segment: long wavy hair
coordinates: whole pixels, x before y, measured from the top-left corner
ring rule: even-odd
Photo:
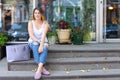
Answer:
[[[41,13],[42,16],[41,19],[43,22],[45,19],[45,17],[41,8],[35,7],[37,8],[34,8],[32,16],[30,20],[35,20],[34,14],[36,9],[37,10]]]

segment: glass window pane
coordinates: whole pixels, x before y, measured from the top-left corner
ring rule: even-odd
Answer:
[[[106,24],[105,28],[104,32],[105,30],[105,35],[106,39],[119,39],[120,37],[120,3],[119,5],[120,1],[118,0],[107,0],[106,5],[106,10],[105,8],[106,12],[106,21],[105,26]]]
[[[53,22],[56,26],[58,25],[56,25],[58,21],[62,19],[63,20],[70,21],[68,22],[72,23],[72,28],[79,28],[83,30],[84,30],[85,35],[84,36],[84,40],[87,41],[96,41],[96,0],[54,0],[52,4],[53,4]]]
[[[12,0],[8,2],[6,0],[4,3],[3,11],[5,18],[3,18],[3,24],[4,22],[3,26],[3,30],[8,33],[9,38],[10,36],[10,41],[27,41],[28,39],[28,33],[27,29],[28,25],[28,21],[31,15],[33,7],[33,3],[32,1],[34,0],[18,0],[20,1],[16,0]],[[7,14],[10,13],[10,15]]]
[[[82,25],[85,31],[85,33],[84,40],[87,41],[96,41],[96,0],[83,0],[83,7],[82,5],[83,9],[81,10],[82,14],[81,13],[82,16]]]

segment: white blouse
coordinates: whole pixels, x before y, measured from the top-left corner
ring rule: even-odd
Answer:
[[[39,40],[42,38],[42,35],[44,31],[44,27],[46,23],[45,21],[42,23],[44,24],[42,24],[40,29],[36,29],[35,24],[34,26],[34,21],[32,21],[33,31],[34,36]],[[33,41],[30,37],[28,41],[29,42],[31,43]],[[45,39],[46,44],[48,41],[47,36]]]

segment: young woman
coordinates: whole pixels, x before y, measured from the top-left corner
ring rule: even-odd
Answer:
[[[46,35],[50,27],[49,26],[48,22],[46,21],[45,20],[42,13],[42,10],[38,8],[35,8],[33,11],[33,19],[29,21],[28,26],[29,40],[28,40],[30,47],[31,48],[33,52],[34,60],[38,65],[38,66],[37,70],[34,76],[35,79],[39,79],[41,78],[41,74],[49,75],[50,74],[43,66],[46,62],[46,60],[48,52],[48,41]]]

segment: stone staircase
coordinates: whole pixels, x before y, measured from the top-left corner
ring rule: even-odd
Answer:
[[[41,80],[114,80],[120,80],[120,45],[118,44],[85,44],[83,45],[51,45],[49,48],[49,53],[47,61],[47,63],[45,66],[51,73],[51,75],[47,76],[45,76],[43,75]],[[26,61],[12,62],[8,63],[8,70],[7,72],[3,72],[0,76],[0,80],[34,80],[33,76],[36,68],[37,68],[37,64],[34,63],[33,58],[30,59],[32,60]]]

